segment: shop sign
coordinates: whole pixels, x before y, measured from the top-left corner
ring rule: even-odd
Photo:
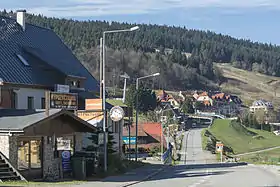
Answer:
[[[77,110],[78,106],[78,95],[75,93],[65,93],[51,92],[50,95],[50,108],[62,109],[73,110]]]

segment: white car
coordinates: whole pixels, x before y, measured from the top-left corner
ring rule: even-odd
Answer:
[[[192,126],[194,129],[196,127],[196,123],[193,123]]]
[[[274,134],[278,136],[280,135],[280,130],[275,130],[277,131],[273,131]]]

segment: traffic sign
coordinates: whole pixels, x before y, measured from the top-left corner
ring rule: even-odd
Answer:
[[[223,152],[223,148],[224,144],[220,142],[217,142],[216,145],[216,151],[219,152]]]
[[[124,143],[127,144],[129,144],[129,137],[127,136],[123,136],[123,138],[122,138]],[[130,137],[130,144],[136,144],[136,137]]]

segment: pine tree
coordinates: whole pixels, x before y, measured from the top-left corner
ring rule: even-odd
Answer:
[[[108,132],[108,140],[107,144],[108,156],[111,155],[113,155],[116,151],[114,149],[114,145],[117,143],[114,141],[114,137],[112,132]]]

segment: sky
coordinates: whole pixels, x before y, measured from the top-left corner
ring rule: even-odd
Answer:
[[[280,45],[280,37],[278,37],[280,28],[279,19],[280,21],[280,0],[1,0],[0,4],[0,8],[8,10],[26,9],[28,13],[41,14],[52,17],[69,18],[80,20],[99,20],[116,21],[141,24],[139,23],[155,24],[175,26],[184,26],[190,29],[208,30],[232,36],[238,38],[249,39],[253,41],[269,43]]]

